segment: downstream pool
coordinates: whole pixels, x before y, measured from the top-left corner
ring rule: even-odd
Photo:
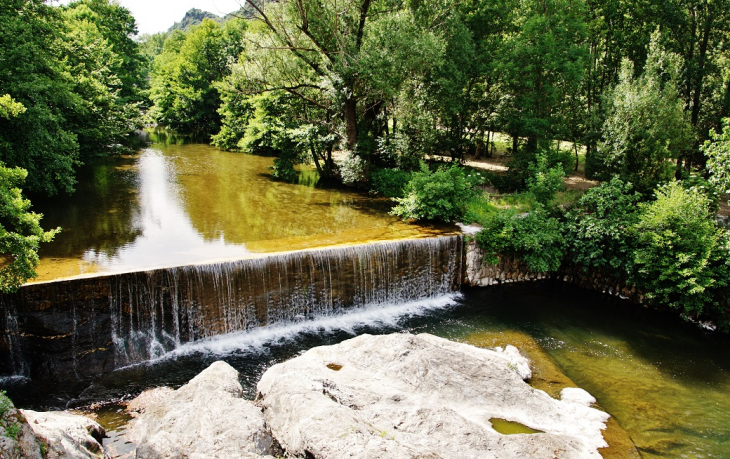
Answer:
[[[289,184],[273,180],[268,172],[274,158],[221,151],[208,145],[157,142],[133,155],[102,159],[83,167],[79,172],[77,190],[73,195],[33,200],[33,210],[43,214],[42,227],[47,228],[63,227],[54,241],[41,247],[37,281],[44,281],[84,274],[122,272],[249,257],[262,253],[290,251],[308,248],[427,236],[448,232],[454,229],[406,224],[388,213],[393,204],[389,199],[377,198],[351,190],[318,187],[319,178],[315,170],[304,168],[300,173],[298,184]]]
[[[156,361],[119,370],[91,386],[82,394],[64,394],[57,388],[35,388],[11,385],[10,393],[21,406],[79,406],[96,401],[134,395],[146,388],[161,385],[180,386],[215,360],[223,359],[241,371],[243,384],[249,397],[255,396],[255,384],[266,368],[314,346],[332,344],[361,333],[425,332],[477,345],[490,346],[513,343],[535,361],[540,387],[553,394],[566,384],[559,372],[550,375],[550,366],[556,366],[576,384],[588,390],[628,433],[644,457],[693,458],[730,457],[730,356],[727,352],[730,341],[726,336],[708,335],[675,319],[588,291],[555,283],[543,282],[466,290],[461,294],[412,303],[354,311],[344,316],[328,317],[232,335],[184,346]],[[122,430],[118,416],[106,416],[110,425]]]

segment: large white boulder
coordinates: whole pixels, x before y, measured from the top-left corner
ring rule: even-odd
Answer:
[[[38,412],[30,410],[20,410],[36,439],[46,445],[47,450],[43,457],[49,459],[104,459],[108,458],[101,444],[102,439],[105,435],[104,429],[96,422],[86,417],[65,412]]]
[[[524,383],[526,360],[513,350],[490,351],[428,335],[393,334],[385,336],[360,336],[336,345],[314,348],[300,356],[269,369],[258,384],[257,403],[264,407],[264,416],[274,435],[288,454],[316,458],[497,458],[600,458],[598,448],[607,446],[601,434],[609,417],[606,413],[587,406],[585,394],[574,392],[565,394],[566,401],[556,400]],[[491,418],[498,418],[522,424],[543,433],[504,435],[492,429]]]
[[[272,457],[276,447],[259,408],[249,401],[242,398],[243,392],[238,377],[238,372],[225,362],[220,361],[214,363],[178,390],[156,391],[152,394],[145,394],[134,404],[140,413],[130,428],[129,438],[137,444],[136,459],[174,458],[207,459],[227,459]]]

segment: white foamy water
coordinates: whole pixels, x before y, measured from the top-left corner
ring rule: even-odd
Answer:
[[[391,305],[373,305],[347,309],[343,312],[322,316],[309,320],[303,319],[297,322],[287,322],[242,332],[231,333],[184,344],[157,358],[146,361],[144,364],[150,364],[192,354],[210,354],[221,356],[228,354],[245,352],[260,353],[266,346],[294,341],[300,336],[307,333],[323,334],[338,332],[345,332],[354,336],[364,327],[395,327],[405,318],[415,317],[425,315],[437,310],[446,309],[456,304],[456,300],[462,296],[459,292],[433,298]]]

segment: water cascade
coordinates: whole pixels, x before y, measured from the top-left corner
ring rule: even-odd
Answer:
[[[0,346],[5,346],[0,358],[0,375],[21,374],[33,378],[49,378],[57,381],[89,379],[116,369],[158,357],[185,343],[277,323],[298,321],[345,312],[347,308],[412,301],[444,295],[460,288],[463,268],[463,238],[458,235],[297,252],[221,263],[187,266],[27,285],[17,293],[0,296],[0,326],[4,336]]]

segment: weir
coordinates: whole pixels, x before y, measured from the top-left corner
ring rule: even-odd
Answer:
[[[26,285],[16,293],[0,295],[0,325],[3,335],[0,345],[0,377],[13,375],[60,382],[87,380],[123,367],[158,357],[185,343],[273,324],[298,321],[345,312],[349,308],[412,301],[440,296],[459,289],[463,273],[463,236],[453,236],[405,240],[289,253],[220,263],[186,266]]]

